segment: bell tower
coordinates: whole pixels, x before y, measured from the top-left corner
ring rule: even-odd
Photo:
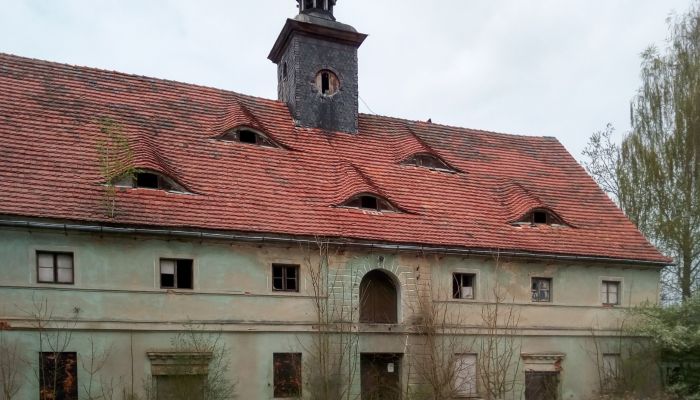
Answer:
[[[359,99],[358,84],[358,49],[367,36],[356,31],[353,27],[337,22],[333,13],[336,0],[297,0],[299,13],[295,18],[287,20],[270,53],[268,58],[278,66],[278,98],[286,103],[298,125],[303,127],[320,129],[331,132],[357,133]]]

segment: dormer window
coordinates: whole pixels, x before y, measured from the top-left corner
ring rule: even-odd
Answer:
[[[530,212],[523,217],[517,224],[546,225],[553,225],[562,224],[562,220],[549,210],[545,209],[535,209]]]
[[[245,127],[241,127],[239,128],[235,128],[228,131],[219,137],[220,140],[229,141],[233,141],[267,147],[279,147],[276,143],[262,133],[253,129]]]
[[[140,188],[147,189],[162,190],[172,192],[186,192],[188,191],[178,184],[172,179],[154,171],[146,170],[138,170],[132,174],[134,175],[128,175],[121,178],[115,182],[115,186],[120,187]]]
[[[425,153],[420,153],[422,154],[417,154],[411,157],[404,162],[404,164],[427,168],[437,170],[454,172],[454,170],[445,163],[439,158],[431,154]]]
[[[379,212],[397,212],[396,208],[387,200],[371,194],[362,194],[354,197],[342,205],[342,207],[350,208],[354,208]]]

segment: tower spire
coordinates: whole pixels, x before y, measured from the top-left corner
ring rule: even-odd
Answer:
[[[333,20],[335,20],[333,13],[333,9],[337,0],[297,0],[299,12],[305,14],[309,14]]]

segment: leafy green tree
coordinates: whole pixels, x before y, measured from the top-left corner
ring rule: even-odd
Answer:
[[[594,134],[584,154],[589,160],[585,164],[587,169],[647,237],[676,260],[676,264],[668,272],[671,278],[666,288],[668,294],[675,298],[689,299],[698,289],[700,268],[700,2],[695,1],[687,13],[669,19],[671,33],[666,51],[662,53],[652,46],[642,53],[641,85],[631,105],[632,130],[619,147],[611,140],[612,128]]]
[[[636,309],[632,312],[637,318],[637,322],[634,326],[633,333],[647,336],[651,344],[650,348],[662,362],[661,366],[666,376],[666,381],[669,385],[668,391],[677,398],[686,399],[700,399],[700,296],[694,296],[683,303],[665,307],[651,306],[644,306]]]

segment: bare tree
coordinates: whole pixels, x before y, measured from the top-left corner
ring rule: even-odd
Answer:
[[[0,399],[5,400],[12,400],[18,393],[25,381],[24,370],[26,366],[25,361],[21,356],[21,350],[16,342],[10,342],[5,336],[4,331],[10,330],[10,324],[0,320]]]
[[[318,237],[315,243],[302,249],[304,253],[304,264],[310,280],[315,317],[315,328],[311,338],[311,344],[304,347],[308,356],[304,364],[306,371],[307,397],[313,400],[338,399],[350,400],[357,397],[352,391],[358,368],[358,343],[359,337],[354,327],[354,322],[357,316],[357,304],[354,300],[354,290],[358,285],[353,270],[347,271],[331,267],[331,261],[337,253],[331,256],[329,243]]]
[[[118,180],[133,178],[135,171],[133,164],[133,152],[120,124],[110,118],[104,117],[99,120],[100,131],[103,136],[97,144],[97,150],[99,158],[99,165],[100,171],[105,187],[104,198],[106,215],[110,218],[115,218],[117,214],[116,197],[116,190],[115,185]]]
[[[520,391],[518,375],[521,366],[520,353],[522,338],[519,330],[520,312],[514,305],[514,298],[508,298],[508,293],[502,286],[500,281],[503,268],[499,257],[495,256],[493,278],[489,293],[492,298],[482,307],[481,316],[481,338],[479,342],[479,348],[478,369],[481,380],[483,396],[487,400],[501,400],[509,398],[520,398]]]

